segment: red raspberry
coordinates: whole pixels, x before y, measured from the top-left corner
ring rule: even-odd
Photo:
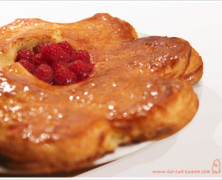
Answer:
[[[61,48],[67,53],[70,55],[72,55],[73,51],[75,51],[70,44],[66,41],[63,41],[58,43]]]
[[[53,78],[53,70],[49,65],[45,64],[41,64],[36,70],[34,74],[35,76],[44,81],[48,83],[52,82]]]
[[[43,59],[41,54],[37,54],[32,58],[31,62],[36,66],[40,66],[38,65],[43,64],[47,62]]]
[[[18,52],[17,57],[17,61],[21,63],[28,71],[32,73],[38,78],[48,83],[55,85],[65,85],[74,83],[85,78],[89,76],[89,75],[92,70],[93,66],[90,61],[90,56],[88,52],[84,50],[77,50],[73,49],[71,45],[66,41],[55,43],[51,42],[42,44],[33,48],[34,53],[28,50],[24,49]],[[74,61],[71,64],[70,61]]]
[[[26,69],[31,73],[33,73],[35,71],[35,67],[32,63],[25,59],[22,59],[18,61],[19,63],[23,65],[24,68],[25,66],[25,70]]]
[[[88,52],[84,50],[78,50],[74,51],[71,57],[71,61],[80,60],[82,60],[90,64],[90,56]]]
[[[54,71],[59,69],[60,68],[66,67],[67,68],[68,67],[67,63],[63,62],[55,62],[52,67],[54,70]]]
[[[64,67],[61,67],[55,71],[54,77],[54,81],[55,85],[64,85],[71,84],[75,82],[76,82],[77,79],[74,73],[71,72],[68,68]]]
[[[92,70],[92,69],[91,65],[87,63],[84,61],[80,60],[76,60],[76,61],[70,63],[69,65],[69,69],[74,73],[75,73],[76,77],[80,80],[84,79],[84,78],[88,77],[88,76]]]
[[[41,47],[41,51],[43,59],[45,59],[49,64],[53,64],[53,63],[58,61],[62,61],[67,63],[70,62],[70,58],[69,54],[68,54],[56,43],[46,43]]]
[[[21,50],[18,52],[16,60],[18,61],[22,59],[31,60],[34,55],[35,54],[30,51],[26,49],[22,49],[24,50]]]

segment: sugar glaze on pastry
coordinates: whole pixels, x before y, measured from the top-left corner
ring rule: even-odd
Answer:
[[[12,169],[21,170],[34,173],[44,173],[67,172],[91,166],[95,160],[112,151],[119,145],[137,141],[143,141],[153,139],[160,139],[175,133],[191,121],[198,109],[198,99],[191,86],[199,81],[203,72],[203,65],[202,60],[198,53],[192,48],[188,42],[180,38],[156,37],[138,38],[133,26],[124,21],[106,14],[97,14],[90,18],[74,23],[63,24],[46,22],[39,19],[20,19],[0,29],[0,124],[0,153],[5,159],[3,166]],[[67,40],[74,48],[87,50],[92,55],[92,60],[95,64],[93,73],[85,80],[75,84],[64,86],[53,86],[40,80],[31,74],[19,63],[15,62],[18,51],[25,48],[32,50],[33,47],[46,42],[59,42]]]

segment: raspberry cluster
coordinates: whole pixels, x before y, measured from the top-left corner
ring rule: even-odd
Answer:
[[[58,43],[51,42],[42,44],[33,48],[33,52],[29,50],[25,49],[19,51],[17,55],[16,61],[22,64],[27,70],[38,78],[50,84],[55,85],[66,85],[78,82],[87,78],[92,71],[93,65],[90,60],[90,56],[88,52],[84,50],[77,50],[73,48],[67,41],[63,41]]]

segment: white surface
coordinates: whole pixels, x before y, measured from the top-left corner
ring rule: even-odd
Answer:
[[[221,177],[222,173],[214,175],[211,170],[214,160],[219,159],[222,163],[222,67],[222,59],[221,55],[222,49],[222,2],[131,2],[68,2],[31,2],[25,1],[24,3],[18,2],[0,2],[0,26],[4,25],[11,22],[16,18],[27,17],[37,17],[45,20],[57,22],[74,22],[93,15],[98,12],[107,12],[131,23],[135,28],[137,32],[142,32],[151,35],[164,35],[181,37],[189,41],[194,48],[199,52],[203,59],[204,63],[204,75],[199,86],[194,88],[199,94],[200,104],[198,112],[192,122],[176,134],[170,137],[160,141],[154,142],[141,150],[108,164],[99,167],[79,175],[79,177],[176,177],[188,177],[186,176],[203,177],[211,176],[214,177]],[[164,174],[153,174],[153,170],[210,170],[210,174],[189,174],[180,174],[176,173]]]

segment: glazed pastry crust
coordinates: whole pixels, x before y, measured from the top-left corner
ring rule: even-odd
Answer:
[[[51,23],[36,19],[20,19],[0,29],[5,31],[0,36],[0,65],[2,69],[0,75],[0,152],[5,158],[4,166],[33,173],[50,173],[70,171],[91,166],[95,160],[107,153],[114,151],[118,145],[125,144],[132,142],[163,138],[177,132],[192,120],[198,108],[198,100],[190,84],[194,84],[201,78],[203,65],[201,58],[188,42],[179,38],[157,37],[150,37],[138,39],[135,30],[130,24],[106,14],[97,14],[92,17],[75,23],[65,24]],[[67,40],[74,48],[88,50],[95,65],[93,74],[86,80],[79,83],[67,86],[52,86],[38,79],[29,73],[18,63],[14,63],[17,53],[20,49],[33,47],[44,42],[53,41],[57,42]]]
[[[45,42],[54,41],[52,42],[68,41],[74,48],[87,50],[93,57],[95,63],[100,62],[105,63],[109,61],[109,56],[113,56],[115,53],[115,60],[125,58],[126,58],[129,52],[132,58],[133,57],[137,56],[136,62],[140,57],[141,59],[149,62],[148,68],[155,72],[162,77],[179,78],[185,80],[192,85],[196,83],[201,79],[203,72],[203,64],[202,59],[195,49],[191,47],[188,42],[180,38],[156,37],[140,38],[139,40],[135,29],[130,24],[117,18],[114,18],[108,14],[100,13],[102,14],[97,14],[92,17],[78,22],[65,24],[48,22],[38,19],[18,19],[14,22],[5,26],[0,29],[0,56],[0,67],[4,67],[14,63],[18,51],[25,48],[30,49]]]

